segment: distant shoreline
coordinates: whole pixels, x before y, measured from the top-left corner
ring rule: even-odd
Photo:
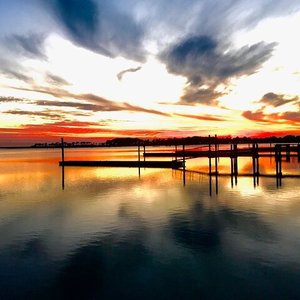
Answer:
[[[154,139],[153,140],[136,138],[115,138],[102,143],[94,143],[85,141],[77,142],[70,142],[64,141],[64,148],[95,148],[118,147],[127,147],[148,146],[162,146],[187,145],[199,145],[216,144],[214,143],[223,144],[240,144],[263,143],[296,143],[300,144],[300,135],[296,136],[290,135],[282,137],[278,137],[274,136],[261,138],[262,137],[220,137],[216,136],[197,136],[181,138],[176,138]],[[36,143],[32,145],[28,146],[0,146],[0,149],[28,149],[61,148],[61,142],[49,143]]]

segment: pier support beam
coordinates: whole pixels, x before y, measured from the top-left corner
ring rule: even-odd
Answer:
[[[237,144],[233,144],[231,150],[231,171],[232,177],[234,176],[235,181],[235,185],[237,185],[238,167],[238,151]]]
[[[62,162],[62,166],[61,164],[62,168],[61,170],[62,178],[62,188],[64,191],[65,183],[65,179],[64,164],[64,141],[62,137],[61,140],[61,146]]]
[[[212,170],[211,157],[212,159],[211,151],[211,147],[210,134],[209,136],[209,142],[208,147],[209,151],[208,152],[209,166],[209,175],[212,175]]]
[[[286,147],[286,161],[289,162],[290,162],[290,144],[287,144]]]
[[[253,177],[254,187],[259,184],[259,152],[258,145],[257,143],[253,143],[252,146],[252,157],[253,173]]]
[[[141,162],[140,155],[140,143],[138,143],[138,174],[140,178],[141,173],[140,172],[140,160]]]
[[[276,182],[277,186],[281,186],[282,184],[282,160],[281,145],[277,144],[275,146],[275,153],[276,171]]]
[[[186,160],[185,155],[186,157],[185,150],[185,146],[183,143],[182,148],[182,153],[183,157],[182,155],[183,169],[183,184],[185,187],[186,181]]]

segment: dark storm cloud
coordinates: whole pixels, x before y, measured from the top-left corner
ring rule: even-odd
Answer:
[[[22,55],[32,58],[46,59],[46,56],[44,52],[44,42],[45,36],[42,34],[35,33],[31,33],[27,35],[21,35],[15,34],[6,38],[6,41],[8,46],[12,51],[17,52]]]
[[[287,98],[286,95],[280,94],[276,94],[271,92],[266,94],[265,94],[259,102],[263,104],[269,105],[274,107],[278,107],[285,104],[292,102],[297,102],[299,99],[298,95],[292,98]]]
[[[250,75],[257,71],[265,61],[269,59],[275,46],[275,42],[269,44],[262,42],[249,46],[245,46],[239,49],[226,49],[218,42],[211,37],[203,35],[204,36],[197,36],[185,39],[172,46],[161,55],[161,59],[166,63],[169,72],[176,74],[185,76],[188,81],[188,85],[185,91],[186,92],[180,101],[191,103],[210,103],[222,94],[216,91],[217,86],[222,83],[226,83],[230,78],[239,77],[243,75]]]
[[[49,5],[56,18],[63,27],[64,30],[75,43],[91,50],[110,57],[122,56],[138,60],[143,60],[144,56],[141,45],[143,34],[142,30],[130,15],[121,11],[110,1],[105,0],[101,1],[85,0],[53,0]]]

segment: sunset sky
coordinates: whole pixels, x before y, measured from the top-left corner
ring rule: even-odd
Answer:
[[[300,134],[300,0],[98,0],[0,0],[0,146],[15,145],[30,145],[34,143],[59,141],[61,136],[69,140],[81,140],[100,141],[116,137],[156,138],[211,135],[254,136]]]

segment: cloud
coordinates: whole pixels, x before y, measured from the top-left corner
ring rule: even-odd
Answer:
[[[99,105],[92,104],[88,103],[75,102],[69,101],[52,101],[40,100],[36,100],[38,101],[34,101],[33,103],[40,106],[45,106],[52,107],[50,106],[61,107],[68,107],[75,108],[80,110],[84,110],[96,112],[99,111],[103,111],[102,107]]]
[[[244,111],[242,114],[243,117],[249,120],[261,123],[274,123],[267,119],[269,117],[261,110],[259,110],[254,112],[250,111]]]
[[[0,103],[16,102],[14,103],[19,102],[26,102],[29,101],[23,98],[9,97],[4,96],[0,96]]]
[[[6,41],[9,48],[13,51],[25,56],[32,58],[36,58],[45,60],[47,58],[44,51],[44,45],[45,35],[43,34],[35,33],[31,33],[27,35],[23,35],[15,34],[10,36],[6,38]]]
[[[265,123],[276,124],[282,124],[299,126],[300,122],[300,112],[295,112],[291,111],[279,113],[274,113],[268,114],[264,113],[262,109],[253,112],[249,111],[242,112],[242,116],[249,120],[257,122],[267,124]]]
[[[141,66],[134,68],[130,68],[122,71],[117,74],[117,77],[119,81],[121,81],[124,75],[129,72],[135,72],[139,71],[142,67]]]
[[[6,59],[2,57],[0,57],[0,74],[2,74],[7,77],[12,79],[16,79],[30,84],[33,82],[32,78],[26,75],[26,71],[24,69],[14,58],[8,59]]]
[[[219,96],[223,94],[215,90],[220,84],[225,83],[232,78],[252,74],[258,70],[265,61],[269,59],[276,44],[260,42],[250,46],[245,46],[239,49],[226,49],[216,40],[209,36],[204,35],[202,36],[194,36],[183,40],[173,45],[161,54],[161,58],[166,64],[168,71],[172,73],[185,76],[188,80],[188,84],[185,90],[185,94],[182,98],[181,102],[196,103],[204,103],[209,104]]]
[[[226,121],[226,119],[224,118],[220,118],[215,116],[209,115],[196,115],[180,114],[175,114],[175,115],[188,118],[191,118],[203,121]]]
[[[65,85],[70,85],[70,83],[68,82],[63,78],[59,76],[52,74],[49,72],[47,72],[46,75],[46,81],[51,84],[54,85],[62,86]]]
[[[130,14],[126,14],[122,11],[118,9],[117,5],[114,5],[113,1],[73,0],[54,0],[46,4],[53,13],[55,17],[62,26],[66,33],[76,44],[109,57],[122,56],[140,61],[144,59],[144,51],[142,48],[142,41],[143,33],[142,28],[138,25]]]
[[[263,104],[269,105],[274,107],[278,107],[286,104],[292,102],[297,102],[299,99],[298,95],[292,98],[287,98],[286,95],[280,94],[276,94],[271,92],[266,94],[265,94],[259,102]]]
[[[51,95],[57,98],[67,98],[84,101],[84,103],[63,101],[51,101],[39,100],[34,103],[41,105],[47,105],[48,102],[50,106],[59,106],[74,107],[79,109],[95,111],[124,111],[141,112],[159,115],[164,116],[170,116],[170,114],[166,113],[156,110],[133,105],[125,102],[117,102],[109,100],[97,95],[89,93],[87,94],[75,94],[61,88],[38,87],[28,88],[24,88],[14,87],[14,89],[28,91],[32,91]]]
[[[45,111],[28,111],[16,109],[17,110],[10,110],[2,112],[2,113],[16,115],[24,115],[35,118],[36,117],[40,117],[43,119],[59,120],[64,118],[61,112]]]
[[[204,103],[211,104],[216,102],[219,97],[223,95],[223,93],[215,91],[215,87],[205,88],[200,88],[196,85],[189,84],[185,89],[185,94],[181,97],[180,102],[182,104],[187,104]]]

